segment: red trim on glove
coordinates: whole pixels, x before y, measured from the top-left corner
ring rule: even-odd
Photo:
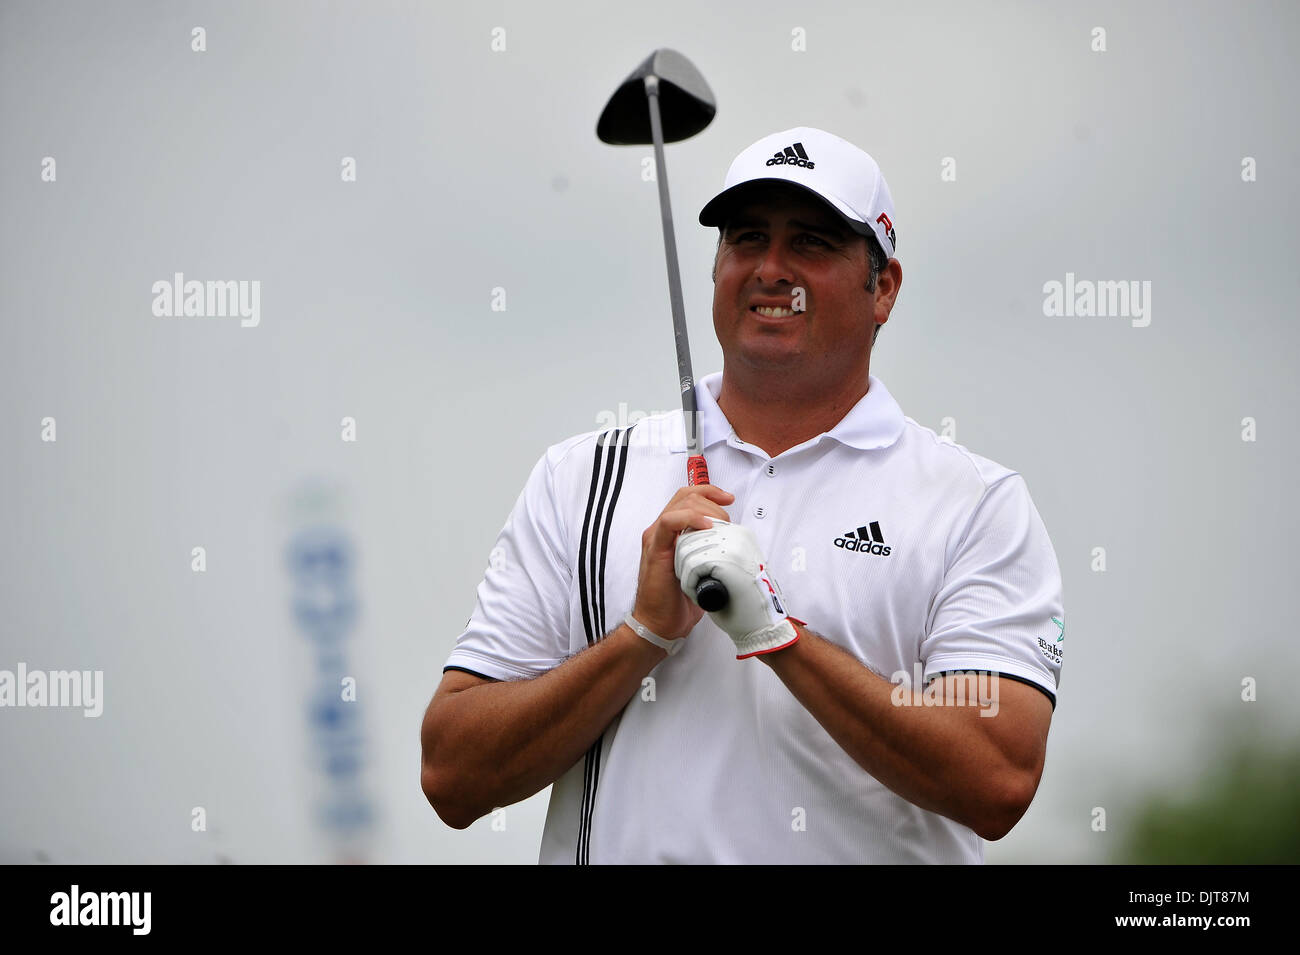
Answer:
[[[755,651],[751,653],[742,655],[737,655],[736,659],[740,660],[783,650],[797,643],[800,637],[798,629],[796,627],[794,639],[783,645],[773,648],[763,650]],[[806,626],[805,622],[792,617],[787,617],[786,619],[804,626]]]

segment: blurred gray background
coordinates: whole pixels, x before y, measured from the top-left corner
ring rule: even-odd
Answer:
[[[656,187],[640,175],[649,147],[606,147],[593,132],[606,97],[654,47],[673,46],[699,66],[720,103],[714,124],[667,154],[696,375],[720,369],[709,274],[716,233],[694,222],[737,152],[765,134],[803,124],[831,130],[878,159],[895,198],[903,290],[871,363],[910,417],[1025,475],[1063,567],[1068,626],[1063,677],[1042,785],[1025,819],[987,852],[989,862],[1120,860],[1162,799],[1192,802],[1222,785],[1227,758],[1250,741],[1265,769],[1293,758],[1300,703],[1284,682],[1300,660],[1284,605],[1294,587],[1294,504],[1300,138],[1294,116],[1300,13],[1292,2],[802,4],[661,2],[618,9],[595,3],[17,2],[0,2],[0,448],[2,668],[103,670],[104,715],[54,708],[0,708],[0,862],[535,862],[547,793],[459,833],[442,825],[419,790],[419,724],[507,513],[545,447],[623,413],[672,409],[678,402]],[[1043,315],[1044,283],[1077,278],[1151,282],[1151,322]],[[185,278],[261,282],[260,320],[155,317],[152,284]],[[1202,815],[1207,840],[1254,812],[1239,799]],[[356,679],[356,703],[333,707],[340,672]],[[1257,701],[1242,702],[1244,678],[1257,680]]]

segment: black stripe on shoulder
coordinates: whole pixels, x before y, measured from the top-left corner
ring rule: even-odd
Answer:
[[[606,624],[604,595],[606,560],[614,512],[622,487],[627,463],[630,429],[619,434],[617,440],[617,469],[612,491],[601,529],[601,537],[599,557],[599,568],[597,574],[597,592],[600,596],[599,617],[599,624],[597,632],[597,639],[602,639],[606,633]]]
[[[1056,696],[1039,684],[1022,677],[996,671],[980,670],[975,672],[987,674],[992,672],[1001,678],[1010,680],[1024,684],[1040,691],[1048,698],[1054,711],[1056,707]],[[964,673],[973,671],[961,670],[945,670],[936,674],[936,678],[953,673]]]
[[[497,678],[491,677],[468,668],[454,665],[450,665],[443,668],[443,674],[450,670],[454,670],[462,672],[487,680],[494,682],[500,682]]]
[[[603,509],[609,489],[608,475],[613,465],[613,455],[605,453],[612,436],[616,441],[620,432],[613,430],[600,433],[595,442],[589,491],[579,546],[578,563],[580,598],[584,627],[588,645],[594,643],[598,637],[599,616],[598,609],[599,595],[596,588],[596,549],[595,540],[598,535],[599,515]]]

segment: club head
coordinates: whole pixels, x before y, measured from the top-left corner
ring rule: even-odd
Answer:
[[[662,48],[655,51],[630,74],[606,104],[597,125],[597,137],[605,143],[616,145],[645,145],[653,142],[648,104],[644,81],[649,74],[658,77],[661,119],[665,143],[680,141],[695,135],[708,126],[716,113],[716,104],[712,92],[702,76],[686,57],[670,49]]]

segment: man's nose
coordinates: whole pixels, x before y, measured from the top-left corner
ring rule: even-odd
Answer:
[[[757,266],[756,275],[762,285],[774,285],[781,281],[794,282],[794,277],[791,265],[791,251],[783,238],[775,238],[770,242],[766,251],[762,256]]]

